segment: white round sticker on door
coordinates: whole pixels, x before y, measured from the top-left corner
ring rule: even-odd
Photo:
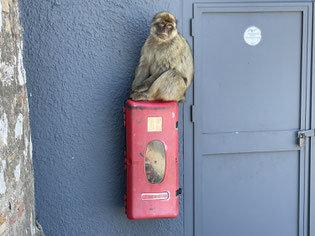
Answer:
[[[262,37],[261,35],[261,31],[258,27],[254,26],[251,26],[246,29],[244,33],[244,40],[247,44],[251,46],[255,46],[260,43]]]

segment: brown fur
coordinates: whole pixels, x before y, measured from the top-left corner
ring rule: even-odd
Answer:
[[[132,90],[130,96],[131,99],[136,100],[143,100],[184,101],[185,97],[185,92],[189,86],[193,77],[193,61],[189,45],[183,37],[178,33],[176,28],[177,22],[174,16],[167,12],[162,12],[155,15],[152,21],[150,34],[142,48],[140,60],[135,74],[135,78],[132,84]],[[168,32],[168,37],[164,39],[160,37],[157,24],[162,22],[171,23],[174,28]]]

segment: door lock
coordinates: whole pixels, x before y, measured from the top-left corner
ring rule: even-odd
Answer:
[[[304,147],[305,146],[306,138],[309,137],[313,137],[315,136],[315,132],[314,132],[315,130],[306,130],[302,131],[299,131],[298,134],[298,144],[300,147]]]

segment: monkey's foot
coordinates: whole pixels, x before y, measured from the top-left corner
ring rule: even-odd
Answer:
[[[132,92],[130,95],[130,98],[135,101],[142,100],[148,100],[148,98],[146,94],[144,93],[139,92],[135,91],[136,92]]]

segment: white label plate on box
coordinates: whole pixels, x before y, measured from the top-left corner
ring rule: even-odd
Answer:
[[[147,120],[147,131],[150,132],[161,132],[162,130],[162,117],[148,117]]]

